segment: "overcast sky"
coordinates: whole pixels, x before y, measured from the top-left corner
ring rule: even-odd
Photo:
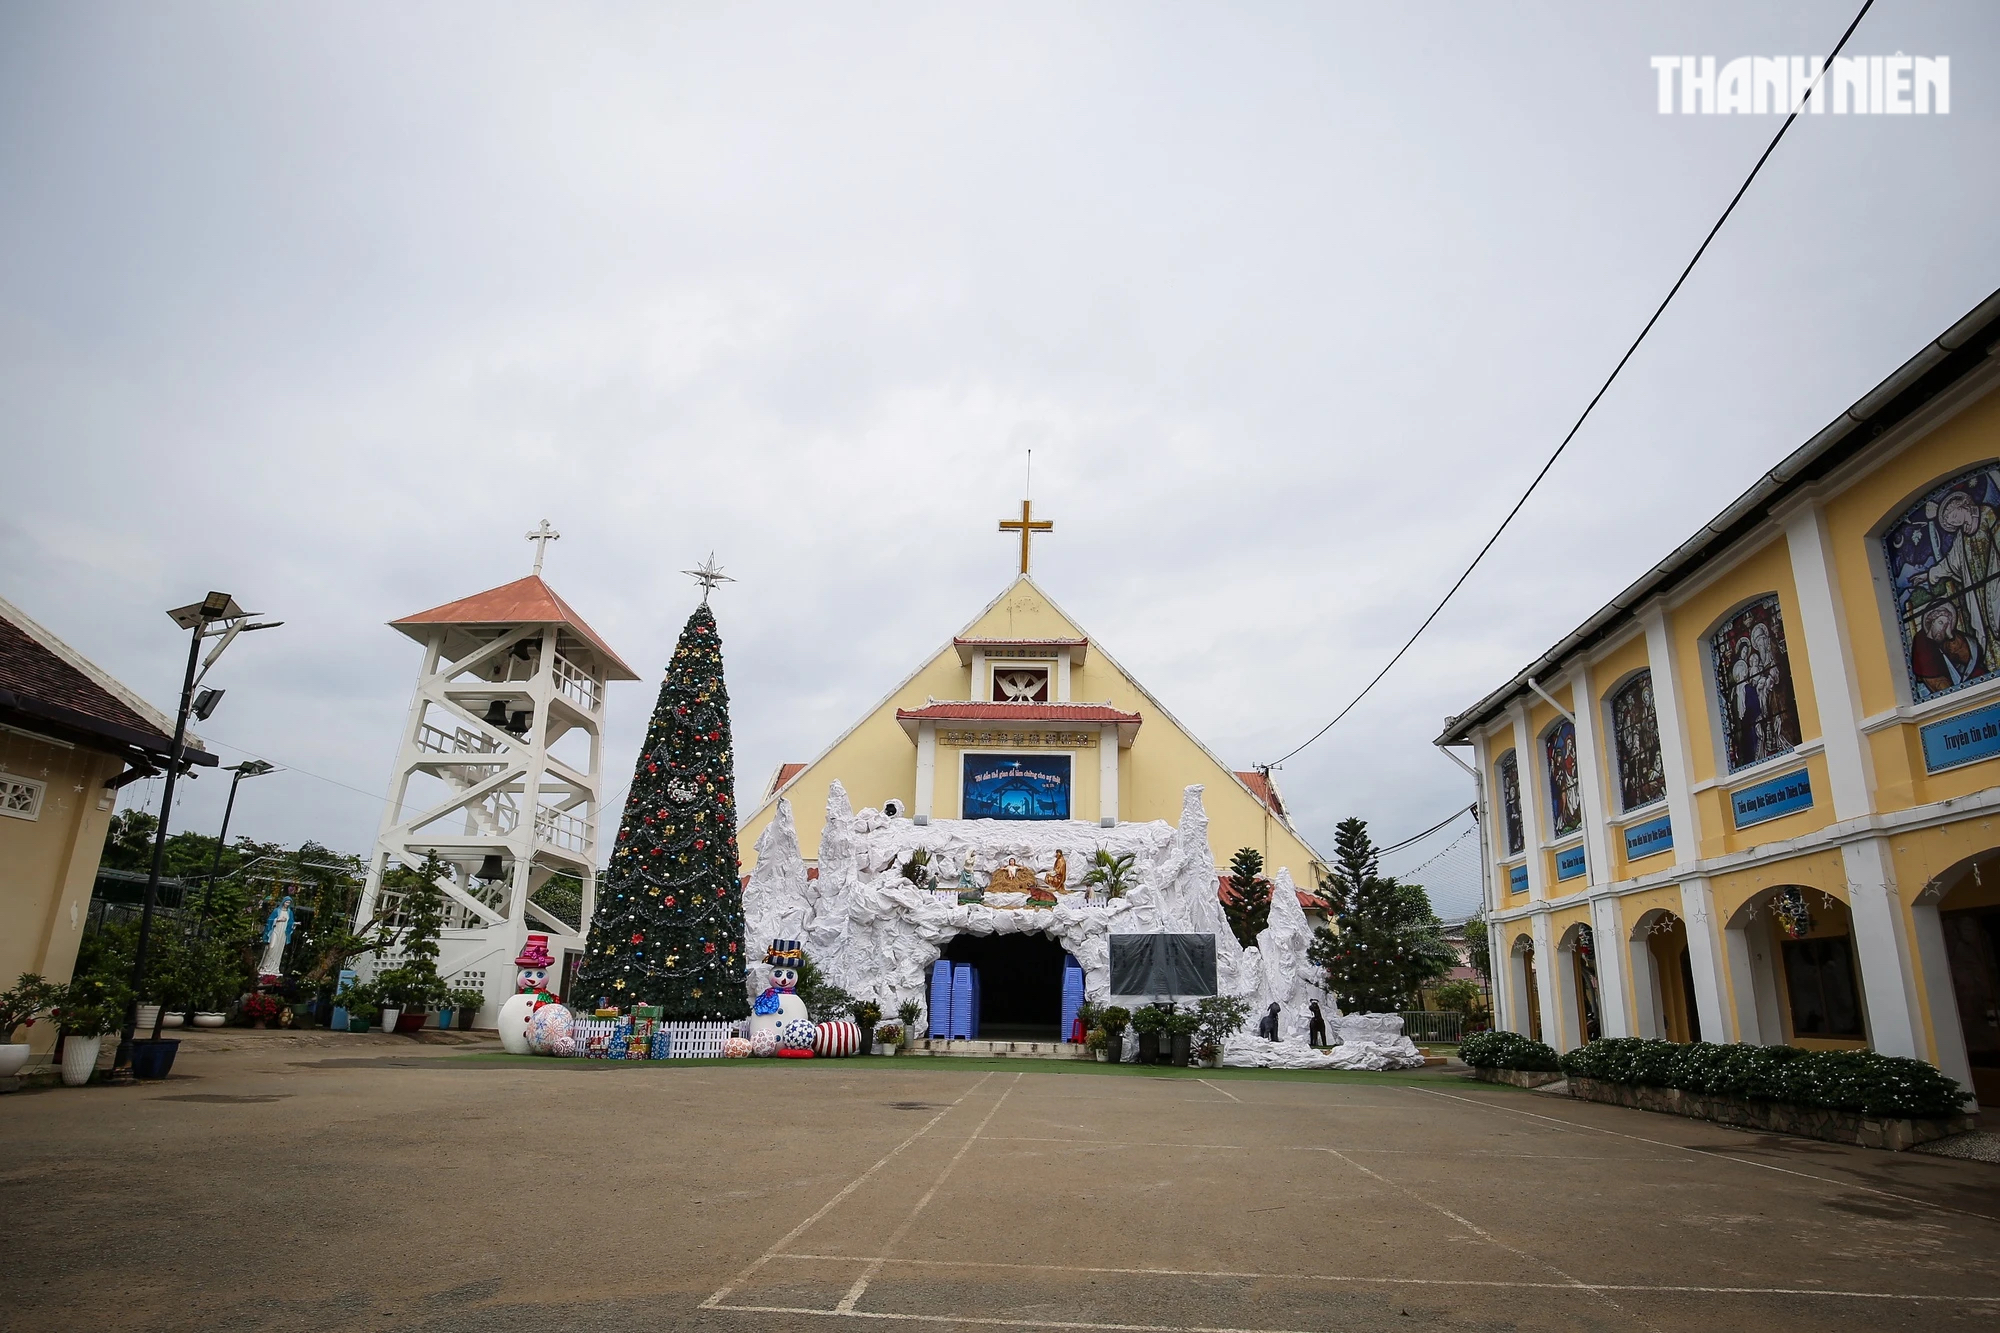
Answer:
[[[1777,118],[1657,115],[1651,55],[1824,54],[1856,4],[1758,5],[631,5],[0,5],[0,592],[162,707],[171,706],[185,641],[162,611],[218,587],[287,624],[237,643],[215,677],[230,695],[205,732],[227,763],[255,753],[298,771],[245,784],[237,832],[368,850],[420,652],[383,622],[528,573],[527,529],[546,516],[560,531],[547,578],[648,680],[613,688],[606,792],[623,788],[666,654],[698,594],[680,572],[711,551],[738,581],[717,594],[746,807],[780,761],[810,758],[1008,582],[1017,548],[993,526],[1017,506],[1032,446],[1041,584],[1227,762],[1248,768],[1308,736],[1377,670],[1489,533],[1632,337],[1778,125]],[[1470,800],[1469,781],[1429,745],[1443,719],[1503,682],[2000,283],[1996,8],[1882,0],[1849,49],[1951,57],[1949,116],[1803,118],[1612,395],[1458,601],[1366,704],[1279,774],[1308,838],[1357,813],[1391,842]],[[227,783],[203,776],[178,817],[212,832]]]

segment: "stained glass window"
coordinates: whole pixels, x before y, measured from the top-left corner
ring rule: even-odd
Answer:
[[[1520,795],[1518,768],[1515,752],[1510,750],[1501,756],[1496,765],[1499,781],[1506,833],[1507,851],[1509,855],[1519,854],[1525,850],[1524,828]]]
[[[1622,809],[1631,810],[1665,798],[1666,788],[1654,696],[1649,670],[1640,672],[1611,696],[1612,731],[1618,765]]]
[[[1544,737],[1550,799],[1550,825],[1553,837],[1561,838],[1576,831],[1581,825],[1580,789],[1578,779],[1575,727],[1565,718],[1548,732]]]
[[[1744,606],[1720,626],[1710,639],[1711,660],[1723,727],[1727,768],[1732,772],[1791,751],[1800,743],[1800,730],[1778,595],[1771,593]]]
[[[1959,475],[1923,496],[1883,533],[1882,542],[1913,700],[1918,703],[1991,678],[2000,670],[2000,535],[2000,466],[1988,464]]]

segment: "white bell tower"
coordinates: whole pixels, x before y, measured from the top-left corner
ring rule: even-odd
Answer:
[[[452,869],[441,885],[448,900],[437,970],[454,987],[478,986],[488,998],[476,1023],[489,1026],[514,985],[513,961],[531,933],[547,934],[557,983],[567,976],[567,954],[581,954],[594,902],[598,842],[605,685],[639,678],[539,576],[546,544],[557,536],[545,522],[528,537],[538,545],[533,575],[390,623],[425,647],[423,661],[392,774],[388,800],[355,919],[358,926],[382,914],[396,924],[401,894],[382,891],[383,876],[393,865],[418,866],[434,849]],[[358,970],[368,976],[399,961],[394,951],[362,960]]]

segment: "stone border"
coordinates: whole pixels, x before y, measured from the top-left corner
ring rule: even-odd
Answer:
[[[1915,1146],[1977,1128],[1977,1120],[1969,1115],[1941,1118],[1881,1118],[1856,1113],[1687,1092],[1679,1089],[1623,1084],[1572,1076],[1567,1083],[1572,1098],[1712,1121],[1735,1127],[1893,1151],[1907,1151]]]
[[[1476,1067],[1472,1071],[1473,1076],[1482,1081],[1507,1084],[1530,1089],[1546,1086],[1563,1080],[1564,1075],[1558,1071],[1542,1071]]]

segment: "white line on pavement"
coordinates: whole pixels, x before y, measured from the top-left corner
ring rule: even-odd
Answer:
[[[990,1071],[920,1128],[853,1180],[812,1214],[779,1239],[761,1256],[703,1302],[701,1308],[713,1308],[775,1257],[784,1246],[804,1232],[828,1213],[892,1160],[926,1134],[963,1100],[974,1093],[993,1076]]]

